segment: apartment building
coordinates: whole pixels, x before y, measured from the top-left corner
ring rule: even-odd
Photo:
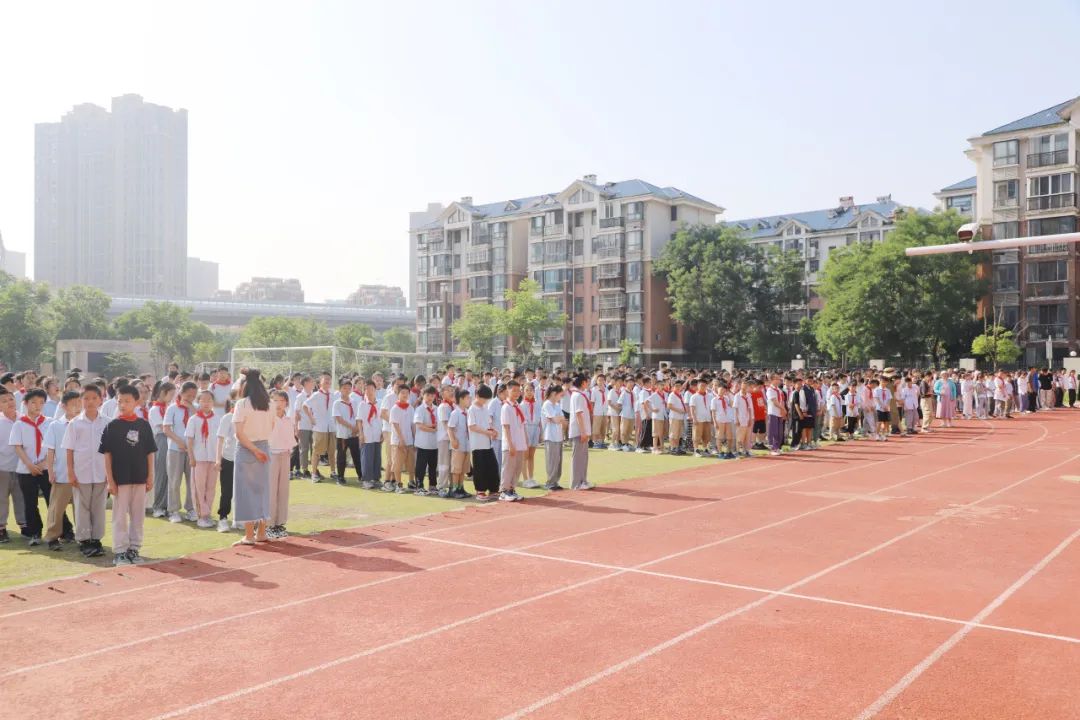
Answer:
[[[1077,231],[1078,130],[1080,126],[1080,98],[1075,98],[993,129],[969,140],[970,147],[965,153],[976,165],[976,218],[985,237],[1000,238],[1067,233]],[[1053,359],[1057,362],[1079,347],[1077,333],[1078,287],[1077,278],[1080,261],[1075,243],[1050,243],[1045,245],[992,253],[991,261],[993,281],[992,302],[995,314],[1006,326],[1017,327],[1026,352],[1021,362],[1031,365],[1041,365],[1047,362],[1047,340],[1051,341]]]
[[[295,278],[253,277],[250,281],[239,284],[232,295],[232,299],[248,301],[263,301],[304,302],[304,293],[299,280]]]
[[[956,210],[960,215],[974,220],[976,200],[977,178],[973,176],[945,187],[933,194],[939,202],[939,207],[945,210]]]
[[[350,294],[344,303],[351,305],[375,307],[407,307],[407,302],[402,288],[394,286],[365,284],[359,286],[357,290]]]
[[[880,242],[893,230],[899,215],[912,208],[896,203],[890,195],[878,196],[873,203],[855,204],[853,196],[840,197],[837,207],[730,221],[724,224],[738,228],[752,245],[772,246],[779,250],[799,252],[803,257],[805,264],[805,303],[801,306],[788,309],[786,320],[789,326],[796,327],[802,317],[812,317],[823,306],[815,289],[830,252],[838,248],[860,243]]]
[[[587,175],[557,192],[476,206],[469,196],[448,205],[436,220],[411,231],[418,256],[417,303],[417,334],[419,351],[437,354],[457,349],[448,329],[467,302],[490,302],[506,307],[506,289],[515,287],[527,276],[537,281],[544,296],[568,317],[566,326],[543,332],[537,348],[549,363],[568,363],[577,352],[595,357],[598,362],[615,361],[625,338],[638,345],[643,363],[684,356],[682,327],[672,321],[664,280],[653,276],[652,265],[672,236],[682,225],[713,224],[723,208],[673,187],[660,187],[638,179],[602,183],[593,175]],[[507,338],[500,339],[495,355],[507,357]]]

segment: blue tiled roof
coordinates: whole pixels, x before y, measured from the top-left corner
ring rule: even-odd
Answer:
[[[1048,108],[998,127],[983,133],[984,136],[1013,132],[1059,124],[1065,121],[1059,113],[1074,102],[1079,98],[1075,97],[1052,107]]]
[[[842,212],[837,208],[791,213],[723,222],[725,226],[739,226],[744,232],[746,237],[750,240],[776,236],[781,225],[788,220],[793,220],[807,227],[811,233],[847,228],[862,213],[873,212],[885,217],[890,217],[897,209],[906,208],[897,202],[890,200],[885,202],[879,202],[856,205],[851,209]]]
[[[977,178],[974,176],[945,187],[940,190],[940,192],[944,192],[957,190],[976,189],[977,183]]]

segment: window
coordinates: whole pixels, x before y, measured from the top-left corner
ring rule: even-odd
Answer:
[[[1068,313],[1068,308],[1067,304],[1033,305],[1028,304],[1026,308],[1026,320],[1029,327],[1029,339],[1037,340],[1051,336],[1064,339],[1067,334],[1069,320]]]
[[[454,280],[452,283],[452,291],[455,295],[460,292],[460,280]]]
[[[624,203],[622,207],[623,216],[630,222],[637,221],[641,221],[643,210],[643,204],[640,200],[636,202]]]
[[[970,215],[973,209],[973,196],[969,195],[958,196],[946,198],[945,205],[947,209],[955,209],[960,213]]]
[[[993,223],[993,239],[1010,239],[1019,237],[1019,223],[1016,221],[1007,222]]]
[[[641,251],[642,247],[643,232],[639,230],[635,231],[630,231],[625,234],[626,240],[626,250],[629,252]]]
[[[643,293],[629,293],[627,296],[627,308],[628,312],[638,313],[642,312],[642,303]]]
[[[1060,234],[1076,232],[1076,217],[1067,216],[1065,217],[1057,217],[1028,220],[1028,231],[1031,236]]]
[[[574,329],[574,342],[578,343],[582,343],[584,340],[584,328],[581,326],[576,326]]]
[[[506,276],[500,274],[498,275],[494,275],[492,279],[492,288],[495,293],[500,293],[505,291],[506,285]]]
[[[572,224],[574,228],[578,228],[583,227],[584,219],[584,212],[577,212],[572,215],[573,220]]]
[[[597,225],[598,219],[597,212],[595,209],[591,211],[591,225],[595,227]]]
[[[1013,179],[994,183],[994,207],[1014,207],[1018,205],[1018,180]]]
[[[815,273],[819,271],[819,260],[816,258],[808,260],[808,271],[811,273]]]
[[[590,282],[595,283],[596,279],[596,268],[597,267],[594,266],[590,267]]]
[[[1072,180],[1072,174],[1068,173],[1059,174],[1032,178],[1029,179],[1029,196],[1041,196],[1054,194],[1071,192],[1073,187]]]
[[[536,216],[531,219],[531,234],[542,234],[544,226],[544,216]]]
[[[537,242],[530,245],[530,256],[529,260],[531,263],[538,264],[542,263],[543,259],[543,243]]]
[[[583,256],[583,239],[579,238],[574,240],[573,251],[575,256]]]
[[[496,264],[501,264],[505,263],[505,256],[506,248],[501,246],[499,247],[492,247],[491,254],[492,262]]]
[[[577,296],[574,300],[574,314],[582,314],[584,311],[584,299]]]
[[[1010,328],[1015,328],[1019,321],[1019,306],[997,306],[997,312],[999,313],[1000,323],[1003,327]]]
[[[678,339],[678,326],[673,323],[670,327],[670,341],[675,343]]]
[[[1014,264],[1006,264],[993,266],[993,288],[995,292],[1015,292],[1019,290],[1018,270],[1019,266]]]
[[[641,343],[643,338],[643,324],[639,322],[628,322],[626,325],[626,338],[633,342]]]
[[[574,268],[574,283],[579,285],[584,283],[584,268]]]
[[[1067,283],[1068,273],[1066,260],[1059,261],[1047,261],[1030,263],[1025,265],[1026,297],[1046,297],[1059,296],[1067,294]]]
[[[1018,164],[1019,160],[1019,140],[1008,140],[994,143],[993,148],[993,165],[996,167],[1000,166]]]
[[[1065,163],[1068,159],[1069,132],[1049,134],[1032,138],[1029,144],[1030,152],[1028,156],[1028,167],[1039,167]]]
[[[598,327],[594,324],[591,328],[591,339],[594,343],[598,338]]]
[[[672,205],[670,209],[670,220],[674,222],[678,220],[678,208],[676,205]]]
[[[635,261],[627,263],[627,279],[630,281],[640,281],[641,277],[642,265],[640,261]]]
[[[461,305],[453,305],[453,319],[459,319],[461,316]]]
[[[598,297],[594,294],[591,298],[591,308],[593,312],[596,312],[598,308]]]
[[[611,202],[604,202],[602,206],[603,216],[605,219],[609,218],[614,217],[614,204]]]

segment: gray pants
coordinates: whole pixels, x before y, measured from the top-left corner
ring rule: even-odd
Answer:
[[[500,469],[500,492],[514,492],[515,480],[520,473],[523,466],[524,458],[524,451],[520,450],[512,456],[508,451],[503,453],[502,461]]]
[[[571,483],[571,489],[577,489],[586,483],[587,479],[588,454],[589,450],[588,443],[575,438],[571,440],[572,446],[572,455],[571,470],[572,474]]]
[[[112,530],[113,534],[112,544],[114,553],[119,554],[131,549],[137,551],[141,548],[143,537],[144,510],[146,490],[145,484],[130,484],[128,485],[118,485],[113,504]]]
[[[167,462],[168,455],[167,438],[164,433],[158,433],[155,437],[157,451],[155,455],[155,485],[153,491],[153,500],[152,507],[154,511],[166,512],[168,508],[168,484],[167,479],[168,475]]]
[[[554,441],[545,441],[545,461],[547,477],[546,489],[552,489],[560,484],[561,479],[562,469],[562,443]]]
[[[299,430],[299,463],[301,472],[305,472],[309,471],[309,463],[311,454],[312,440],[312,430]]]
[[[169,514],[178,513],[180,509],[180,496],[181,482],[183,481],[185,489],[184,509],[190,512],[194,511],[192,480],[189,465],[189,458],[186,452],[170,450],[167,454],[167,473],[168,477],[167,510]]]
[[[73,488],[73,498],[75,509],[75,537],[77,541],[99,540],[103,538],[105,530],[106,500],[108,496],[106,483],[81,483]],[[140,506],[139,514],[144,516],[145,512]]]
[[[438,489],[448,489],[450,484],[450,468],[451,456],[449,440],[445,440],[438,443],[437,470],[437,485]]]
[[[14,508],[14,515],[19,526],[25,526],[25,514],[23,497],[15,471],[0,471],[0,528],[6,528],[9,516],[9,499]]]

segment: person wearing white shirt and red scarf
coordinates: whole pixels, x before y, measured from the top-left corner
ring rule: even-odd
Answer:
[[[339,398],[334,401],[332,414],[334,419],[337,444],[337,477],[336,481],[338,485],[346,485],[345,472],[347,455],[351,455],[354,467],[359,477],[361,471],[360,440],[358,435],[356,414],[352,394],[352,382],[343,378],[339,384]]]
[[[586,379],[584,376],[578,375],[571,380],[572,390],[569,433],[572,447],[571,470],[571,490],[587,490],[593,487],[587,480],[588,464],[588,446],[592,422],[593,405],[585,392]]]
[[[95,557],[103,554],[101,542],[105,532],[106,503],[108,494],[104,457],[98,452],[103,435],[110,421],[100,410],[103,400],[98,386],[88,384],[82,391],[82,412],[69,423],[62,444],[68,479],[72,487],[76,519],[76,539],[84,556]]]
[[[502,433],[502,448],[503,456],[500,468],[501,476],[499,500],[511,502],[522,500],[521,496],[516,493],[515,482],[522,469],[527,443],[524,413],[518,404],[521,396],[521,385],[515,380],[510,380],[506,386],[508,396],[500,411],[499,428]]]
[[[187,424],[192,413],[192,406],[197,390],[196,384],[189,381],[183,384],[174,401],[166,410],[165,417],[162,427],[164,433],[168,438],[168,447],[167,470],[168,477],[167,510],[170,522],[179,523],[186,519],[180,515],[180,493],[182,481],[186,486],[184,507],[187,512],[187,521],[196,522],[198,517],[194,510],[194,495],[192,477],[185,437]]]
[[[200,391],[197,398],[198,411],[190,417],[185,432],[189,460],[193,481],[198,528],[210,528],[215,525],[211,518],[219,468],[216,455],[217,437],[217,429],[223,414],[218,414],[214,407],[214,395],[210,389]]]
[[[666,403],[669,414],[669,441],[672,454],[682,454],[681,443],[686,421],[689,414],[689,407],[683,395],[683,381],[675,381],[672,392],[667,395]]]
[[[382,438],[382,422],[379,416],[379,409],[376,397],[377,386],[374,380],[367,380],[364,385],[363,394],[354,393],[356,400],[354,405],[361,446],[361,464],[359,472],[361,479],[361,487],[365,489],[381,489],[380,466]]]
[[[311,469],[313,482],[319,482],[322,478],[317,467],[321,458],[325,453],[332,475],[332,479],[336,479],[335,463],[336,459],[336,439],[335,422],[332,414],[331,379],[330,373],[323,373],[320,377],[319,389],[307,400],[304,407],[310,412],[313,440],[312,444]]]
[[[606,442],[607,434],[607,385],[605,375],[601,374],[595,377],[592,387],[589,392],[593,410],[592,417],[592,447],[599,449],[604,449],[608,446]]]
[[[27,532],[30,546],[40,545],[43,523],[38,507],[39,493],[44,499],[48,507],[51,489],[48,472],[44,465],[47,450],[44,446],[44,433],[48,421],[41,412],[48,395],[41,388],[33,388],[24,393],[23,402],[26,412],[13,425],[9,439],[19,459],[16,471],[23,498]]]
[[[441,400],[437,409],[437,415],[438,429],[436,434],[437,448],[437,463],[438,493],[439,497],[446,498],[451,495],[450,483],[451,479],[451,451],[447,425],[455,407],[455,401],[457,390],[455,383],[452,379],[448,384],[445,380],[440,388]],[[448,375],[453,371],[453,366],[449,366]]]

